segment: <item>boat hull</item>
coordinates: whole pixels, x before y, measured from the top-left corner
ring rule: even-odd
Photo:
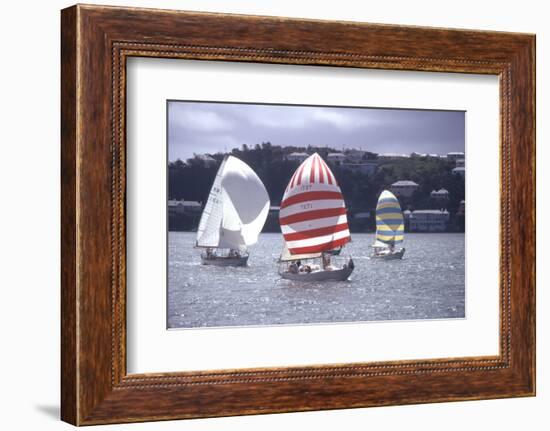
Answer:
[[[299,273],[281,272],[281,278],[296,281],[310,282],[325,281],[343,281],[347,280],[353,271],[353,268],[343,268],[343,269],[328,271],[319,271],[307,273],[303,272]]]
[[[232,266],[246,266],[248,259],[248,255],[244,256],[238,257],[227,257],[217,256],[208,258],[204,256],[201,256],[201,261],[203,265],[220,266],[225,266],[223,267]]]
[[[405,248],[401,248],[400,250],[392,253],[388,253],[380,254],[373,253],[370,258],[376,259],[389,260],[393,260],[402,259],[405,252]]]

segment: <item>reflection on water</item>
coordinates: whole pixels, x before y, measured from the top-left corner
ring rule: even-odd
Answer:
[[[344,248],[343,255],[353,255],[355,269],[349,281],[341,282],[303,283],[280,279],[277,262],[282,244],[282,236],[278,234],[262,234],[257,244],[251,249],[248,268],[203,266],[200,262],[200,249],[193,249],[196,233],[169,232],[168,327],[173,328],[319,323],[388,320],[463,318],[465,314],[465,263],[464,234],[408,234],[405,243],[406,252],[403,260],[386,261],[369,259],[369,246],[373,241],[374,234],[352,234],[353,241]]]

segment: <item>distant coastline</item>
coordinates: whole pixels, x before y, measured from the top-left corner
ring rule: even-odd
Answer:
[[[203,204],[206,200],[218,168],[226,154],[231,154],[249,164],[264,182],[272,204],[263,232],[280,232],[278,221],[278,208],[289,178],[303,159],[313,152],[318,152],[330,165],[338,181],[348,208],[348,220],[351,233],[374,232],[375,228],[374,210],[379,193],[385,189],[391,190],[397,195],[405,217],[405,232],[464,232],[465,216],[465,156],[463,152],[454,152],[443,155],[433,154],[379,154],[357,149],[338,150],[325,147],[282,147],[266,142],[250,148],[245,145],[226,153],[200,154],[184,161],[179,160],[168,162],[168,231],[197,231]]]

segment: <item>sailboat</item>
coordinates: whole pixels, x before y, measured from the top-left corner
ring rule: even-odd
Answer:
[[[259,235],[264,225],[269,211],[270,203],[269,197],[264,185],[255,172],[244,162],[230,155],[225,157],[219,168],[202,214],[197,232],[196,247],[207,249],[201,255],[202,264],[222,266],[246,266],[249,256],[248,247],[256,243]]]
[[[376,238],[375,243],[371,246],[373,249],[372,258],[391,259],[402,259],[406,249],[398,246],[404,242],[404,219],[399,202],[395,195],[388,190],[384,190],[380,195],[377,203],[376,212]]]
[[[354,270],[354,264],[351,258],[342,265],[336,263],[335,251],[351,240],[346,214],[346,207],[341,191],[331,170],[318,154],[314,153],[299,166],[291,178],[283,197],[280,208],[279,220],[284,240],[283,250],[281,254],[279,272],[282,278],[286,279],[304,281],[346,280]]]

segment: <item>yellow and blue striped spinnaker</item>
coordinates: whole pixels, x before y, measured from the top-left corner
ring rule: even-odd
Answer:
[[[384,190],[379,197],[376,209],[376,238],[377,242],[388,245],[396,245],[402,243],[404,239],[404,219],[398,199],[390,191]]]

